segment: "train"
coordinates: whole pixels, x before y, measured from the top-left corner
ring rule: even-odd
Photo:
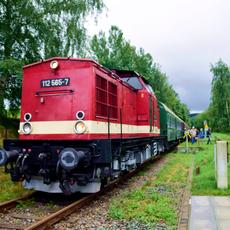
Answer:
[[[24,66],[23,71],[21,106],[19,133],[19,139],[7,139],[3,141],[3,146],[0,150],[0,166],[5,166],[5,172],[10,173],[12,182],[21,182],[25,188],[50,193],[59,193],[70,194],[78,192],[83,193],[95,193],[108,183],[125,173],[138,167],[146,161],[178,144],[183,139],[186,123],[181,119],[164,104],[157,99],[151,86],[146,79],[136,72],[127,70],[107,69],[95,61],[89,59],[55,57]]]

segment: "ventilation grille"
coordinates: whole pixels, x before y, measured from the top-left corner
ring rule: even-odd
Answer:
[[[113,118],[117,119],[118,115],[117,110],[117,87],[116,85],[97,75],[96,78],[96,116],[107,117]]]

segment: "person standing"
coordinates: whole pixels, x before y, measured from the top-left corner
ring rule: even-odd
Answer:
[[[207,133],[207,137],[208,139],[207,144],[210,144],[211,142],[211,128],[208,128]]]
[[[204,138],[206,138],[207,137],[208,127],[207,121],[204,121]]]
[[[192,144],[194,144],[196,141],[196,130],[194,126],[193,126],[191,130],[190,131]]]

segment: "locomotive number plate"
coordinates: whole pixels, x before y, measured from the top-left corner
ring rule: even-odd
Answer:
[[[41,87],[53,87],[68,86],[70,83],[70,78],[66,78],[68,77],[64,78],[60,78],[52,79],[41,80],[40,83]]]

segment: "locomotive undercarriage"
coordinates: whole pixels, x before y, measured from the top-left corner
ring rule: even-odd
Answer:
[[[0,164],[4,162],[5,166],[5,171],[11,174],[12,181],[22,181],[25,188],[52,193],[62,193],[69,194],[77,192],[88,193],[92,193],[96,192],[109,181],[117,178],[123,173],[131,170],[137,167],[144,162],[164,150],[164,141],[160,138],[156,139],[148,138],[142,138],[140,139],[118,139],[114,140],[108,139],[104,140],[86,141],[77,142],[71,141],[36,141],[6,140],[4,143],[5,150],[0,150]]]

